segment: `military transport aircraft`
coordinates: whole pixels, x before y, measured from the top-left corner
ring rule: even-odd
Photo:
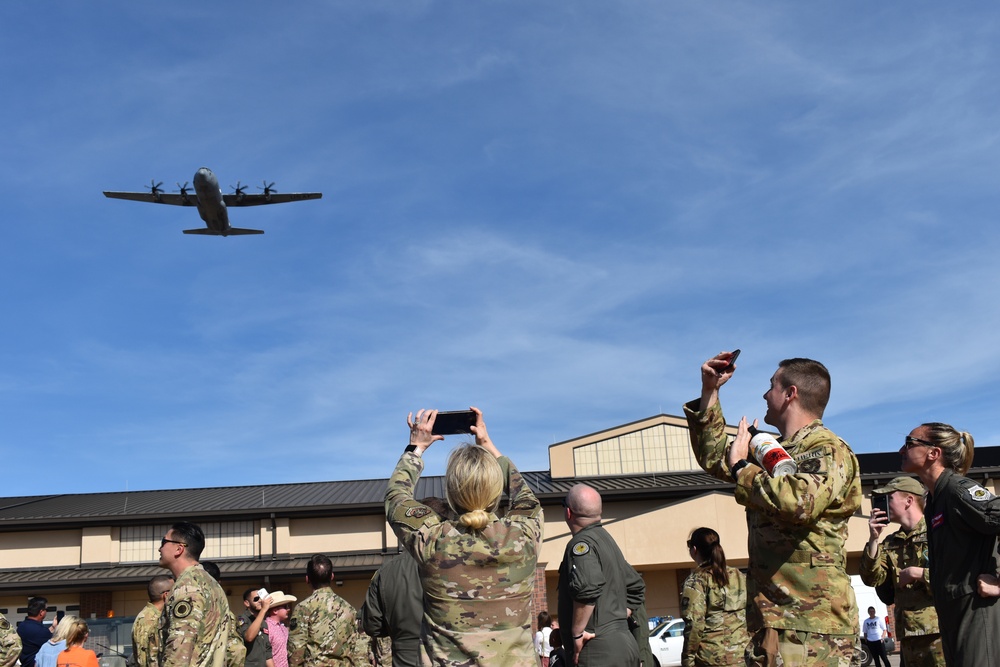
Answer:
[[[105,197],[145,202],[185,206],[196,206],[200,216],[206,224],[205,228],[183,230],[184,234],[214,235],[219,236],[257,234],[264,234],[263,230],[239,228],[230,226],[227,207],[251,206],[317,199],[323,197],[321,192],[279,194],[273,189],[274,183],[268,184],[265,180],[262,188],[258,186],[263,192],[259,194],[245,192],[247,186],[238,183],[232,194],[223,194],[216,177],[210,169],[202,166],[193,177],[195,193],[190,193],[187,183],[179,186],[179,193],[167,193],[160,189],[163,183],[150,182],[150,192],[122,192],[104,191]]]

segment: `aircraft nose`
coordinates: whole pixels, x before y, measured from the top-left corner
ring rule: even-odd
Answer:
[[[213,175],[210,169],[203,167],[198,170],[194,176],[194,182],[198,182],[203,181],[209,179]]]

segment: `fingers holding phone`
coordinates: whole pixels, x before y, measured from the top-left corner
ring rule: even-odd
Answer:
[[[407,422],[410,432],[409,445],[416,448],[420,454],[435,441],[444,439],[442,435],[433,434],[434,424],[439,411],[431,409],[430,410],[420,409],[414,418],[413,413],[409,413],[407,417]]]

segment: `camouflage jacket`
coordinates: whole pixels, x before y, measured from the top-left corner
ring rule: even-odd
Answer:
[[[892,583],[895,594],[894,612],[896,632],[901,639],[939,633],[938,620],[930,588],[930,577],[926,521],[922,517],[912,531],[908,532],[902,528],[879,543],[875,558],[869,557],[867,548],[863,551],[860,572],[863,582],[870,586],[879,586],[888,580]],[[900,586],[897,575],[901,570],[912,566],[924,568],[923,580],[906,586]]]
[[[226,667],[244,667],[247,653],[247,649],[238,627],[237,619],[234,613],[229,608],[228,612],[229,626],[230,629],[226,647]]]
[[[682,662],[683,667],[692,667],[704,665],[717,665],[744,664],[744,651],[751,640],[746,625],[747,586],[745,576],[737,568],[727,567],[729,582],[724,588],[716,583],[708,566],[704,565],[695,569],[684,581],[681,604],[684,621],[684,642]]]
[[[16,630],[8,621],[3,614],[0,614],[0,667],[9,667],[17,661],[22,649],[22,644],[21,639]]]
[[[198,564],[187,568],[178,576],[159,620],[160,636],[160,667],[223,667],[226,663],[226,647],[230,633],[230,610],[226,594],[217,582]]]
[[[858,635],[860,631],[856,603],[845,560],[849,518],[860,508],[862,496],[858,463],[850,447],[816,419],[781,442],[798,466],[798,473],[771,478],[760,466],[750,464],[740,471],[735,491],[736,501],[747,508],[749,570],[748,593],[753,602],[748,608],[747,626],[751,633],[763,627],[838,635]],[[729,440],[720,403],[700,413],[698,399],[683,406],[690,429],[693,451],[701,467],[720,480],[733,482],[726,458]]]
[[[343,666],[360,667],[367,664],[367,648],[364,644],[362,634],[357,631],[357,614],[355,608],[340,597],[329,586],[315,590],[311,595],[296,604],[289,621],[289,634],[287,643],[289,667],[322,667]]]
[[[385,498],[386,516],[396,535],[418,564],[423,591],[422,647],[434,665],[482,665],[492,667],[536,664],[532,635],[531,605],[538,548],[542,535],[542,515],[540,503],[511,462],[505,456],[497,459],[504,474],[509,506],[503,519],[491,514],[489,523],[482,531],[475,531],[438,515],[428,507],[414,500],[413,492],[423,467],[423,460],[411,451],[402,455],[390,480]]]
[[[142,609],[133,622],[132,631],[132,641],[134,661],[139,667],[154,667],[159,664],[159,624],[160,610],[151,603],[147,602],[146,606]]]

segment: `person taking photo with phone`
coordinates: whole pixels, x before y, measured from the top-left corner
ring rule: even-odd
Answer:
[[[862,556],[860,572],[863,583],[873,587],[888,586],[893,592],[895,628],[904,662],[908,667],[945,667],[945,662],[937,616],[930,587],[930,578],[927,527],[924,518],[924,487],[917,480],[907,476],[901,476],[872,491],[872,511],[869,521],[870,537]],[[900,529],[879,543],[878,539],[890,521],[900,525]]]
[[[471,429],[476,442],[457,447],[448,458],[445,477],[446,499],[456,518],[445,518],[414,498],[414,491],[423,468],[422,453],[444,436],[432,433],[437,410],[422,410],[408,415],[409,443],[396,465],[385,495],[385,514],[396,536],[418,563],[424,599],[421,650],[425,663],[450,666],[534,666],[536,662],[531,632],[531,604],[538,548],[542,535],[542,507],[511,461],[500,453],[489,437],[481,410],[471,408],[477,418]],[[502,519],[496,515],[504,491],[509,499]]]

